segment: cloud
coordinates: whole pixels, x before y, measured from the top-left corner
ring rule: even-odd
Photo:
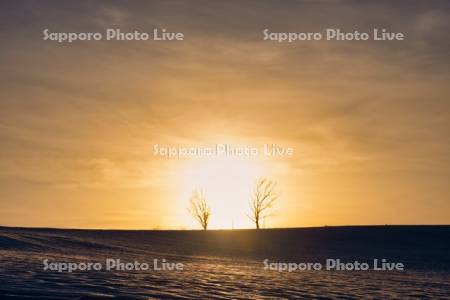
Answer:
[[[428,182],[417,179],[417,184],[429,188],[433,177],[439,182],[448,173],[450,142],[448,135],[450,106],[449,101],[449,1],[424,2],[420,1],[335,2],[271,1],[230,1],[222,2],[200,1],[129,1],[38,2],[17,1],[0,5],[2,47],[0,73],[0,181],[17,180],[27,184],[78,189],[155,188],[169,184],[169,180],[178,170],[175,162],[166,162],[151,156],[151,145],[177,143],[186,145],[236,139],[245,144],[273,142],[295,147],[299,154],[294,160],[272,162],[288,176],[300,181],[299,173],[338,172],[337,180],[353,173],[395,175],[404,172],[431,176]],[[46,27],[54,31],[102,31],[108,27],[119,27],[125,30],[151,31],[155,27],[184,32],[186,40],[180,43],[134,42],[81,42],[68,45],[41,41],[42,31]],[[404,42],[310,42],[290,44],[262,41],[262,30],[267,27],[274,31],[321,31],[328,27],[368,32],[375,27],[406,33]],[[408,186],[398,180],[399,190],[407,190]],[[2,200],[19,192],[13,189]],[[390,196],[381,191],[379,197]]]

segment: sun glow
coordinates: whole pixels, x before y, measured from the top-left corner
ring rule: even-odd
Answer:
[[[249,210],[248,203],[253,187],[257,179],[265,174],[266,170],[260,162],[246,158],[229,157],[225,156],[205,159],[198,159],[189,163],[186,167],[182,177],[183,185],[183,192],[181,196],[182,203],[187,203],[189,197],[194,189],[200,189],[204,191],[208,203],[212,210],[211,220],[209,228],[217,229],[244,228],[252,226],[246,215]],[[188,216],[189,220],[188,223],[191,228],[199,228],[193,219]]]

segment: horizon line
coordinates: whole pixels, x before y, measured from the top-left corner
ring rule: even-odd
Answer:
[[[445,227],[450,226],[450,224],[369,224],[362,224],[357,225],[356,224],[352,225],[328,225],[316,226],[294,227],[278,227],[262,228],[258,229],[254,228],[222,228],[224,229],[217,228],[204,230],[202,229],[129,229],[107,228],[86,228],[52,227],[28,226],[14,226],[0,225],[0,229],[34,229],[57,230],[63,230],[96,231],[201,231],[199,232],[208,231],[245,231],[250,230],[254,231],[275,230],[283,230],[306,229],[331,228],[360,227]]]

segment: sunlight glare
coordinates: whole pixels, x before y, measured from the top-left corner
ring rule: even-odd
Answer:
[[[246,215],[248,211],[248,201],[255,182],[258,178],[264,175],[265,171],[262,165],[255,160],[224,156],[226,157],[217,157],[192,161],[187,167],[183,175],[183,200],[186,204],[190,195],[195,188],[202,189],[205,193],[208,202],[212,210],[211,222],[209,228],[221,229],[242,228],[252,226]],[[193,220],[189,225],[196,229],[198,226]]]

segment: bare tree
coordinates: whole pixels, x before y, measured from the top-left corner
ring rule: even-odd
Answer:
[[[194,218],[195,220],[199,222],[203,229],[204,230],[206,230],[208,225],[211,213],[211,211],[210,207],[207,203],[206,198],[203,192],[199,190],[195,190],[192,194],[190,198],[190,205],[188,209],[190,213]]]
[[[266,178],[260,178],[256,183],[256,185],[249,202],[250,208],[250,214],[247,216],[255,223],[256,229],[260,229],[260,221],[270,215],[269,210],[273,208],[276,200],[278,199],[279,195],[276,190],[276,182],[273,181]]]

